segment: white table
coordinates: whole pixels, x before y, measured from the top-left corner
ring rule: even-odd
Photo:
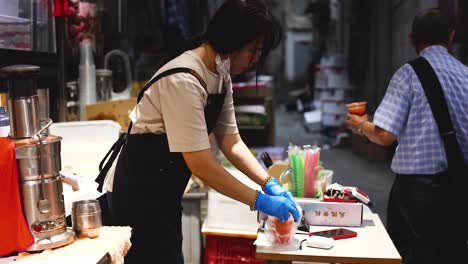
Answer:
[[[335,241],[335,245],[330,249],[320,249],[307,247],[304,241],[301,251],[299,248],[300,241],[309,237],[305,234],[294,234],[293,243],[289,246],[272,246],[266,241],[266,237],[263,232],[259,232],[256,242],[257,247],[256,252],[256,257],[261,259],[312,262],[335,263],[364,264],[402,264],[401,258],[389,236],[378,215],[373,213],[364,213],[363,218],[363,225],[359,227],[346,227],[357,232],[357,237],[339,240]],[[310,231],[312,232],[335,228],[331,226],[311,226]]]
[[[204,235],[209,235],[226,237],[245,238],[252,239],[256,239],[258,234],[256,229],[254,230],[239,230],[227,228],[220,228],[208,227],[205,222],[204,222],[201,229],[201,233]]]

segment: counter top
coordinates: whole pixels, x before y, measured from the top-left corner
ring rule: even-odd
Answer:
[[[239,230],[227,228],[223,228],[209,227],[206,224],[206,222],[204,222],[201,229],[201,233],[204,235],[209,235],[227,237],[235,237],[252,239],[256,239],[257,237],[257,229],[259,228],[255,228],[251,230]]]
[[[40,253],[31,253],[23,252],[18,255],[14,259],[10,258],[5,262],[0,259],[0,263],[11,264],[57,264],[62,263],[73,264],[92,263],[101,264],[106,263],[119,264],[123,264],[124,257],[128,251],[131,245],[130,239],[131,235],[131,227],[117,226],[102,226],[100,236],[94,239],[86,238],[81,238],[68,245],[54,249],[45,250]]]
[[[320,249],[307,247],[304,242],[301,251],[299,247],[300,242],[309,236],[306,234],[295,234],[291,245],[285,246],[270,246],[263,232],[259,232],[255,243],[257,247],[256,252],[256,257],[261,259],[314,262],[335,263],[364,264],[401,264],[402,260],[380,219],[377,214],[364,214],[363,219],[363,225],[359,227],[346,227],[357,232],[357,237],[344,239],[335,241],[335,245],[330,249]],[[310,230],[311,232],[337,228],[331,226],[311,226]]]

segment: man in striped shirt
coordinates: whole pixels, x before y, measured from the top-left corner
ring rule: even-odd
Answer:
[[[447,160],[442,139],[421,83],[410,64],[405,64],[396,71],[390,82],[385,95],[374,115],[373,122],[368,121],[367,116],[347,115],[346,126],[354,132],[367,137],[370,141],[382,145],[391,145],[396,139],[399,143],[391,164],[391,170],[397,174],[389,199],[387,229],[403,259],[403,263],[452,263],[445,257],[453,258],[455,254],[447,254],[439,253],[446,243],[455,245],[455,241],[441,241],[440,231],[442,227],[448,232],[458,232],[450,229],[451,212],[447,212],[444,202],[457,202],[441,195],[440,179],[447,177]],[[465,163],[468,164],[468,68],[448,53],[455,33],[450,26],[449,20],[436,9],[429,9],[415,17],[409,38],[418,55],[424,57],[430,64],[434,70],[441,85],[452,121],[458,143],[463,153]],[[468,245],[465,239],[456,241],[459,263],[468,263],[467,255]],[[461,172],[455,177],[468,177]]]

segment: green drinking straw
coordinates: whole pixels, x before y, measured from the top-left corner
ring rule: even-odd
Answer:
[[[298,189],[298,196],[300,197],[304,197],[304,162],[303,151],[301,150],[299,151],[298,152],[297,156],[298,168],[297,166],[298,174],[297,176],[298,180],[298,185],[297,183]]]
[[[292,172],[293,186],[294,193],[292,194],[295,196],[297,196],[298,192],[297,185],[297,158],[295,154],[296,153],[292,153],[291,156],[292,160],[291,165]],[[292,151],[294,152],[296,151]]]

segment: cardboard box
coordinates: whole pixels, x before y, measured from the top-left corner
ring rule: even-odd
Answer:
[[[336,127],[338,127],[344,125],[346,118],[346,114],[324,113],[326,112],[322,113],[322,122],[323,126]]]
[[[322,113],[333,114],[345,114],[347,113],[347,109],[346,105],[344,101],[324,100],[323,99],[321,103]]]
[[[353,203],[331,202],[323,202],[317,199],[307,198],[296,198],[296,200],[303,210],[305,219],[309,225],[337,226],[362,226],[363,207],[363,203]]]
[[[317,89],[318,91],[320,100],[326,100],[341,101],[345,100],[345,89],[340,89],[342,88],[336,89],[337,88],[333,89],[334,88],[330,89]]]
[[[130,99],[110,101],[104,102],[100,102],[86,106],[86,114],[87,120],[111,120],[119,123],[123,131],[127,131],[129,125],[131,121],[128,115],[135,106],[137,101],[137,98],[130,98]]]

